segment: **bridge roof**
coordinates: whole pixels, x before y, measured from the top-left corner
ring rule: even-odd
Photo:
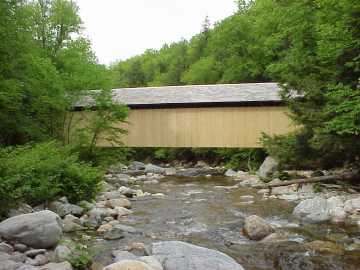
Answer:
[[[125,104],[133,108],[160,107],[187,107],[210,106],[222,106],[268,104],[277,104],[281,103],[280,88],[277,83],[245,83],[241,84],[227,84],[205,85],[174,86],[154,87],[126,88],[114,89],[114,98],[117,102]],[[83,100],[76,105],[76,107],[82,107],[86,104],[92,103],[88,98],[87,101]]]

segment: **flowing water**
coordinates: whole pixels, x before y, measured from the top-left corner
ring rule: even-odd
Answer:
[[[159,184],[143,185],[141,189],[154,193],[164,193],[166,197],[157,198],[151,197],[144,197],[133,201],[133,214],[121,220],[121,224],[132,226],[139,230],[139,234],[129,234],[123,239],[111,241],[102,240],[100,236],[90,244],[96,252],[96,259],[104,264],[111,263],[111,250],[121,249],[133,242],[141,242],[147,244],[157,241],[166,240],[179,240],[221,251],[231,256],[248,270],[263,269],[310,270],[314,269],[325,270],[339,269],[350,270],[360,269],[360,252],[348,248],[355,242],[360,243],[360,230],[356,227],[344,227],[325,224],[308,224],[299,222],[291,214],[295,204],[277,199],[264,200],[261,194],[250,188],[238,188],[233,180],[222,177],[200,178],[180,178],[170,177],[161,180]],[[245,217],[253,214],[263,217],[277,229],[286,241],[278,241],[265,243],[248,240],[242,233],[243,226]],[[304,247],[304,243],[316,240],[331,241],[343,246],[345,251],[321,253],[310,251]]]

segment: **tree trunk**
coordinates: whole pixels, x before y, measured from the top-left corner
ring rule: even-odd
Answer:
[[[356,177],[360,177],[360,171],[358,170],[351,170],[353,171],[348,171],[338,175],[331,175],[327,176],[313,177],[301,179],[292,180],[288,181],[284,181],[280,183],[264,185],[255,187],[261,189],[278,187],[291,185],[296,184],[316,183],[317,182],[326,182],[338,180],[343,181],[347,181],[355,179]]]

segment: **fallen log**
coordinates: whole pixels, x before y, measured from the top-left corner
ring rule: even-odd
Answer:
[[[349,181],[355,179],[356,177],[360,177],[360,171],[358,170],[351,170],[353,171],[348,171],[338,175],[333,175],[314,177],[306,178],[280,182],[280,183],[257,186],[256,187],[256,188],[261,189],[272,188],[276,187],[287,186],[295,184],[303,184],[312,183],[334,181],[338,180],[343,181]]]

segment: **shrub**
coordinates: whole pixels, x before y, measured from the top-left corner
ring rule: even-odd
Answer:
[[[272,156],[278,160],[282,168],[288,168],[301,169],[312,168],[316,165],[312,157],[315,156],[313,148],[309,145],[309,139],[312,135],[304,130],[300,130],[293,133],[286,135],[276,135],[272,137],[265,134],[263,134],[262,141],[264,147],[268,154]]]
[[[77,202],[83,200],[89,200],[95,197],[100,188],[100,183],[103,175],[102,171],[83,162],[79,161],[78,156],[71,152],[69,148],[64,148],[55,142],[48,142],[35,145],[28,145],[15,148],[13,147],[0,150],[0,199],[1,207],[3,211],[21,201],[34,205],[46,202],[54,199],[59,196],[66,196],[72,202]]]

